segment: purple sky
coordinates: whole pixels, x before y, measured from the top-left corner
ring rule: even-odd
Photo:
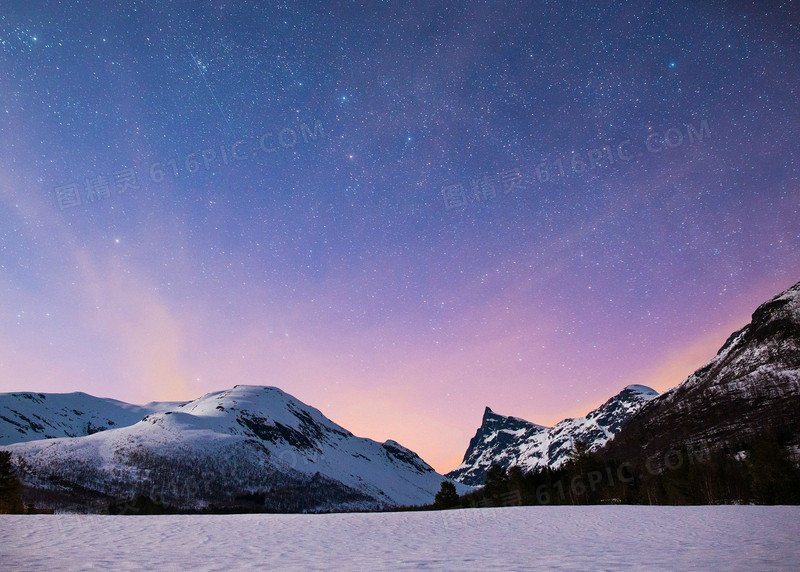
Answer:
[[[800,280],[800,165],[796,156],[800,126],[800,36],[792,7],[762,9],[648,2],[598,8],[584,2],[527,5],[427,3],[401,9],[375,3],[306,3],[291,9],[254,2],[170,4],[86,2],[65,8],[51,2],[14,6],[0,15],[0,391],[78,391],[130,401],[189,399],[238,384],[278,385],[360,436],[400,441],[442,471],[457,465],[486,407],[547,425],[588,411],[632,382],[667,390],[710,359],[731,332],[745,324],[757,305]]]

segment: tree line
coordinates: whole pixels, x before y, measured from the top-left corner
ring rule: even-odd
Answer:
[[[15,472],[14,467],[11,461],[11,453],[8,451],[0,451],[0,514],[24,514],[23,495],[23,488],[21,483]]]
[[[525,472],[518,466],[504,467],[495,464],[488,470],[484,487],[460,496],[452,482],[443,482],[433,504],[412,510],[533,505],[644,504],[663,505],[748,504],[800,504],[800,470],[797,457],[799,451],[788,448],[790,438],[767,435],[752,441],[747,445],[710,451],[693,449],[687,445],[668,452],[660,459],[623,461],[603,458],[602,450],[592,454],[583,442],[576,442],[570,458],[558,468],[545,467]],[[338,490],[329,483],[313,480],[300,488],[286,484],[248,496],[238,496],[225,502],[219,495],[212,511],[229,512],[297,512],[361,500],[353,497],[350,490]],[[8,451],[0,451],[0,514],[18,514],[38,511],[23,504],[23,488]],[[106,509],[111,514],[127,513],[194,512],[186,507],[166,505],[160,495],[138,495],[124,501],[111,501]],[[217,482],[214,490],[227,489],[226,483]]]
[[[775,436],[764,436],[751,442],[745,449],[737,451],[722,449],[712,452],[694,450],[686,445],[669,452],[655,463],[650,460],[623,461],[604,459],[601,453],[591,453],[583,442],[577,442],[569,459],[558,468],[545,467],[526,472],[516,465],[506,468],[495,464],[488,469],[484,487],[461,496],[457,495],[453,483],[444,482],[431,508],[435,509],[529,505],[641,504],[664,505],[751,504],[800,504],[800,468],[782,439]]]

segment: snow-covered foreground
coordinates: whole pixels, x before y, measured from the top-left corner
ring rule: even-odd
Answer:
[[[121,570],[202,570],[283,569],[389,570],[422,568],[440,570],[531,569],[599,569],[800,570],[800,507],[719,506],[715,507],[663,507],[599,506],[591,507],[519,507],[419,513],[303,515],[170,516],[86,516],[76,515],[0,516],[0,570],[82,570],[95,568]]]

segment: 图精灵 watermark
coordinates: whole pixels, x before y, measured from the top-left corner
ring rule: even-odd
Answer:
[[[260,136],[240,139],[232,143],[204,148],[186,154],[150,162],[143,169],[131,166],[108,173],[97,173],[55,187],[54,192],[56,201],[61,211],[108,200],[113,196],[141,191],[143,186],[151,184],[160,185],[166,182],[185,179],[204,171],[212,171],[258,158],[291,150],[302,144],[314,143],[325,138],[325,133],[321,120],[312,120],[311,125],[303,122],[296,126],[266,131]]]
[[[694,123],[687,123],[660,131],[650,131],[645,137],[620,139],[614,143],[556,155],[533,163],[526,173],[520,168],[507,169],[495,174],[484,174],[470,179],[466,182],[456,182],[440,187],[446,211],[455,210],[474,204],[485,203],[516,191],[524,191],[536,184],[540,185],[576,177],[616,164],[630,164],[645,156],[665,154],[682,146],[699,144],[712,136],[708,120],[702,119],[698,126]]]

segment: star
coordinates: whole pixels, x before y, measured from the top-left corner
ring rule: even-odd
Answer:
[[[565,11],[555,3],[541,3],[534,26],[519,3],[436,12],[431,21],[388,4],[378,11],[337,10],[334,19],[302,2],[263,12],[255,2],[217,2],[207,11],[179,2],[168,18],[144,2],[99,24],[84,10],[60,19],[42,2],[0,13],[0,163],[0,301],[13,310],[32,301],[69,327],[78,358],[63,366],[64,385],[91,392],[83,372],[96,371],[99,390],[107,393],[104,378],[134,379],[102,356],[129,346],[130,355],[161,356],[149,346],[162,340],[112,327],[98,337],[96,321],[82,310],[95,306],[95,281],[121,305],[149,312],[136,323],[168,326],[168,340],[192,340],[176,363],[158,363],[158,369],[189,381],[187,400],[213,388],[218,365],[238,342],[257,345],[264,324],[276,322],[293,336],[271,335],[269,351],[249,354],[238,374],[253,384],[283,356],[276,378],[316,403],[319,388],[303,380],[335,363],[330,379],[353,378],[347,393],[381,389],[397,380],[401,351],[413,356],[416,379],[397,389],[435,402],[461,386],[458,411],[468,418],[490,376],[505,380],[491,391],[509,404],[535,386],[546,401],[577,378],[575,394],[611,379],[632,378],[677,351],[675,331],[717,335],[709,325],[740,315],[750,292],[780,291],[800,266],[796,133],[800,131],[795,78],[800,65],[789,1],[766,19],[749,6],[665,10],[660,0],[640,0],[635,11],[612,2],[601,11]],[[138,384],[120,384],[107,391],[117,398]],[[18,377],[26,372],[0,367],[0,380]],[[20,340],[37,340],[34,319]],[[16,322],[0,310],[0,331]],[[442,393],[427,392],[434,379],[444,380]],[[60,364],[58,352],[41,356],[43,362]],[[416,452],[435,456],[424,439]],[[22,342],[11,353],[32,355]],[[748,73],[730,73],[742,61]]]

